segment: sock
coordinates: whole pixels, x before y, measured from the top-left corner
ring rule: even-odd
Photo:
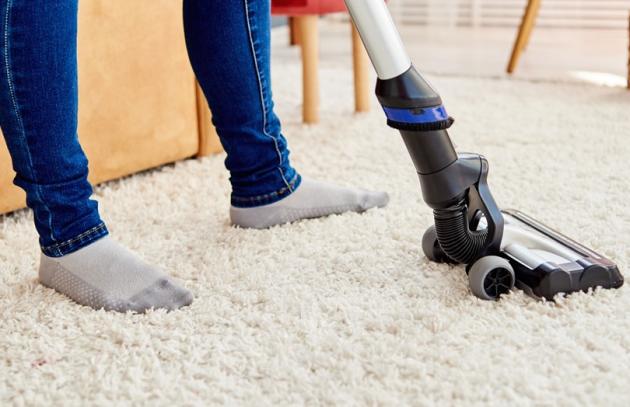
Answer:
[[[350,211],[357,212],[362,212],[374,207],[384,207],[389,202],[389,195],[384,192],[374,192],[357,189],[340,187],[335,185],[303,178],[299,187],[292,193],[279,201],[266,205],[248,208],[230,207],[231,224],[247,228],[256,228],[260,229],[304,219],[321,217],[333,214],[339,214]]]
[[[178,285],[169,277],[145,262],[107,236],[77,251],[58,258],[53,258],[42,254],[39,275],[40,282],[45,286],[52,288],[78,303],[96,309],[112,310],[120,312],[133,311],[141,313],[151,308],[158,309],[174,310],[192,303],[193,298],[191,293]]]

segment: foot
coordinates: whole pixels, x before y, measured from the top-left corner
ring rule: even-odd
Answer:
[[[268,205],[249,208],[240,208],[232,206],[230,212],[232,224],[247,228],[256,228],[260,229],[304,219],[321,217],[333,214],[340,214],[346,212],[362,212],[374,207],[384,207],[389,202],[389,195],[384,192],[374,192],[357,189],[345,188],[321,182],[303,179],[299,187],[292,193],[281,200]]]
[[[158,309],[174,310],[192,303],[193,298],[191,293],[178,285],[169,277],[141,260],[135,255],[106,236],[77,251],[59,258],[53,258],[42,254],[39,275],[40,282],[45,286],[52,288],[80,304],[95,308],[122,312],[131,311],[141,313],[151,308]]]

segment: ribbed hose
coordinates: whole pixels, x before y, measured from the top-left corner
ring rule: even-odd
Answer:
[[[488,230],[484,229],[480,231],[471,231],[468,224],[465,201],[463,200],[457,204],[447,209],[434,209],[434,215],[436,232],[438,241],[445,254],[451,259],[459,263],[468,264],[477,258],[478,254],[484,249],[488,234]]]

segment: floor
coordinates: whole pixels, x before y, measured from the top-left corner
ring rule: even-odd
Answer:
[[[275,52],[273,78],[278,112],[291,147],[293,163],[305,176],[388,191],[392,198],[388,207],[361,214],[346,214],[258,231],[233,228],[227,223],[229,186],[222,155],[183,162],[97,187],[96,196],[113,237],[181,280],[196,296],[192,306],[169,314],[159,311],[141,315],[106,313],[81,307],[37,283],[38,250],[30,212],[21,211],[0,222],[0,405],[225,405],[542,406],[563,405],[630,406],[630,290],[626,287],[556,298],[557,302],[539,302],[516,290],[498,302],[483,302],[470,294],[464,267],[429,263],[420,250],[421,233],[432,223],[431,210],[422,202],[416,174],[398,134],[386,126],[380,109],[357,115],[352,114],[352,81],[346,55],[325,54],[326,66],[322,67],[322,122],[316,126],[303,126],[300,121],[300,67],[292,49],[283,56]],[[485,153],[491,163],[490,186],[501,207],[516,207],[613,259],[625,273],[630,267],[627,171],[630,97],[624,89],[583,84],[430,74],[429,78],[449,102],[449,112],[458,119],[450,133],[461,150]]]
[[[522,79],[582,81],[625,87],[628,58],[628,32],[623,30],[565,29],[535,28],[529,46],[523,55],[514,78]],[[516,28],[460,28],[420,27],[400,25],[400,33],[416,66],[426,73],[488,77],[503,77],[511,51],[516,33]],[[322,65],[330,64],[330,60],[343,61],[350,51],[349,23],[334,18],[320,20]],[[286,49],[286,28],[276,28],[274,54],[277,58],[294,57],[296,50]]]

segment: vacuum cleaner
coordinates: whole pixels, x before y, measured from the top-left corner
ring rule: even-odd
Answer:
[[[622,286],[624,279],[617,266],[605,257],[568,238],[518,211],[500,210],[491,193],[487,182],[489,167],[487,159],[477,153],[456,153],[447,131],[454,121],[447,113],[440,96],[413,66],[384,0],[345,0],[347,8],[365,46],[378,77],[375,93],[387,117],[387,124],[400,132],[418,174],[424,201],[434,211],[434,225],[425,232],[422,239],[422,250],[430,261],[464,264],[472,293],[483,300],[495,300],[512,290],[515,285],[534,297],[552,300],[557,294],[587,291],[596,287],[617,288]]]

